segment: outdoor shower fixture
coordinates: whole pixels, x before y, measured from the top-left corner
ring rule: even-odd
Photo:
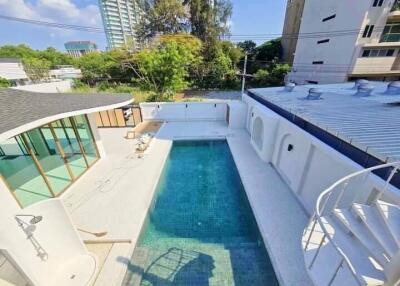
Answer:
[[[15,215],[15,220],[17,221],[18,225],[23,231],[26,235],[28,240],[31,242],[37,253],[37,255],[40,259],[44,261],[48,259],[48,254],[34,236],[33,233],[35,232],[36,228],[36,224],[37,224],[43,220],[42,216],[31,215],[27,214],[22,214],[20,215]],[[27,222],[21,218],[26,218],[24,217],[32,218]]]
[[[17,222],[19,227],[21,227],[24,232],[27,236],[28,238],[32,237],[33,233],[36,229],[36,224],[42,221],[43,217],[42,216],[38,216],[25,214],[23,215],[15,215],[15,218]],[[23,217],[30,217],[31,219],[27,222],[21,218]]]
[[[42,221],[43,217],[42,216],[28,215],[15,215],[15,218],[20,226],[24,225],[22,224],[28,224],[19,217],[31,217],[30,221],[29,219],[29,224],[34,225]]]

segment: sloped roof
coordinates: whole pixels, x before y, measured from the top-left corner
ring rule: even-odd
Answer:
[[[133,101],[132,95],[128,94],[86,94],[64,93],[39,93],[10,89],[0,89],[0,140],[6,139],[28,130],[58,119],[81,114],[85,114],[120,107],[128,104]]]
[[[271,103],[304,120],[312,124],[349,143],[357,148],[378,158],[383,161],[400,160],[400,95],[387,95],[385,92],[387,88],[388,82],[371,82],[371,85],[375,88],[371,96],[367,97],[354,96],[356,90],[353,83],[318,85],[312,85],[296,86],[292,92],[283,91],[283,87],[273,88],[250,89],[249,92],[266,100]],[[320,89],[323,92],[320,100],[305,100],[309,90],[312,87]]]

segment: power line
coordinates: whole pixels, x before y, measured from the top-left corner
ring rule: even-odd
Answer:
[[[337,37],[355,35],[359,34],[363,31],[359,29],[347,29],[343,30],[337,30],[325,32],[322,31],[318,32],[298,33],[286,34],[267,34],[238,34],[226,35],[220,36],[224,39],[227,39],[236,41],[249,40],[249,39],[256,40],[268,40],[280,37],[284,39],[305,39],[309,38],[332,37]],[[61,23],[29,19],[23,18],[13,17],[0,14],[0,19],[41,26],[64,29],[75,30],[84,32],[97,33],[103,33],[108,30],[100,27],[86,26],[76,25]],[[374,32],[383,31],[384,27],[375,27]]]
[[[66,24],[62,23],[51,22],[36,20],[21,18],[13,17],[2,15],[0,15],[0,19],[11,21],[19,22],[29,24],[43,26],[54,28],[56,28],[74,30],[89,32],[98,33],[104,33],[104,31],[102,28],[96,27],[83,26]]]

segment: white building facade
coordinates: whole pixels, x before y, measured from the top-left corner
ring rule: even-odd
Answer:
[[[398,53],[400,46],[400,34],[395,31],[400,28],[400,15],[397,1],[389,0],[374,0],[351,2],[343,0],[328,0],[324,1],[310,0],[305,3],[292,71],[288,76],[288,80],[300,84],[315,84],[338,83],[353,79],[366,78],[377,80],[397,80],[400,75],[400,69]]]
[[[8,80],[14,85],[23,85],[30,81],[25,71],[22,63],[20,59],[8,58],[0,58],[0,78],[3,78]]]
[[[123,47],[127,47],[131,48],[135,46],[135,26],[138,22],[143,11],[143,7],[135,0],[99,0],[99,4],[108,45],[108,49]]]

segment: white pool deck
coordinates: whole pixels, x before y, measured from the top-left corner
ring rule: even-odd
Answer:
[[[172,144],[173,139],[184,139],[227,138],[230,147],[271,259],[281,285],[312,285],[305,268],[301,245],[302,233],[308,221],[308,217],[296,198],[272,166],[260,160],[251,146],[249,134],[244,129],[234,130],[228,128],[225,122],[177,122],[164,124],[142,159],[134,155],[135,141],[123,139],[127,129],[101,129],[100,133],[108,155],[91,168],[76,184],[62,196],[66,206],[78,228],[94,232],[106,231],[107,235],[99,238],[83,232],[81,237],[86,241],[102,243],[113,243],[94,285],[99,286],[121,285],[127,266],[125,261],[129,261],[153,197],[155,188]]]

